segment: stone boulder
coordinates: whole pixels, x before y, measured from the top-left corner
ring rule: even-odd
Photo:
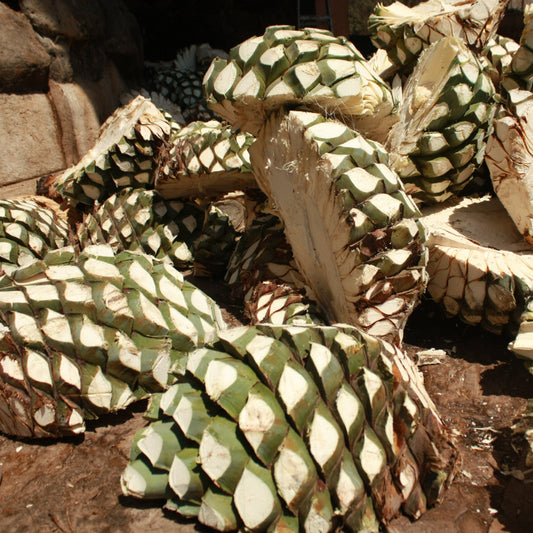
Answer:
[[[76,163],[97,140],[100,125],[120,104],[120,95],[143,78],[143,50],[141,33],[134,16],[130,13],[122,0],[20,0],[10,3],[17,11],[0,2],[0,124],[0,184],[1,194],[12,196],[23,193],[33,193],[36,178],[60,171]]]
[[[10,9],[5,5],[0,3],[0,48],[0,93],[42,91],[47,89],[50,63],[52,59],[40,42],[29,21],[25,16]]]

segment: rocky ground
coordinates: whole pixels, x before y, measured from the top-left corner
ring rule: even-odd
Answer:
[[[507,339],[441,319],[438,311],[427,304],[418,309],[409,321],[405,339],[408,352],[418,361],[428,389],[445,421],[455,434],[462,459],[457,468],[455,479],[440,505],[430,510],[416,523],[402,517],[393,521],[389,528],[390,533],[494,533],[501,532],[524,533],[533,531],[533,485],[523,475],[526,446],[521,434],[512,430],[527,410],[527,398],[533,395],[533,379],[506,348]],[[125,533],[174,531],[182,533],[206,530],[193,523],[180,521],[174,515],[161,511],[162,501],[144,502],[122,496],[118,479],[127,462],[131,440],[136,430],[142,426],[145,402],[137,405],[129,412],[107,417],[89,425],[85,435],[56,442],[17,441],[0,435],[0,530],[4,533],[18,532],[47,533],[121,532]],[[202,286],[220,302],[224,295],[220,288]],[[238,309],[226,298],[230,321],[238,320],[230,313]]]

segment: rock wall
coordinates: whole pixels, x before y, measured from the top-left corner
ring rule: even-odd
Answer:
[[[59,171],[77,162],[96,140],[100,125],[119,104],[119,95],[142,77],[143,61],[142,38],[138,24],[122,0],[21,0],[0,3],[0,165],[0,192],[3,197],[35,192],[35,179]]]

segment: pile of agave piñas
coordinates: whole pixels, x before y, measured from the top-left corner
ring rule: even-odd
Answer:
[[[407,320],[425,292],[450,316],[512,337],[511,350],[533,365],[533,149],[531,145],[533,52],[529,44],[533,16],[526,9],[524,34],[519,44],[496,34],[506,1],[429,1],[411,9],[398,3],[376,8],[368,23],[379,51],[367,61],[348,40],[321,29],[274,26],[223,54],[194,46],[169,65],[150,65],[160,97],[142,90],[103,124],[99,140],[81,161],[48,183],[48,196],[0,201],[0,431],[19,437],[61,436],[85,431],[84,421],[121,409],[138,399],[150,397],[146,426],[135,435],[121,483],[125,495],[168,500],[165,507],[219,531],[375,531],[402,512],[415,519],[439,499],[453,477],[456,459],[455,445],[426,392],[415,364],[402,351],[402,333]],[[228,327],[216,302],[185,278],[189,272],[225,283],[242,304],[246,326]],[[181,69],[206,68],[204,58],[215,56],[204,76],[202,96]],[[467,195],[486,178],[497,195]],[[194,95],[204,97],[213,115],[206,116],[204,103],[192,104]]]

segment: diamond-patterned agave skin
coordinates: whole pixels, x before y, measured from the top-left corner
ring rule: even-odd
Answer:
[[[203,90],[202,79],[213,57],[228,57],[224,51],[211,48],[209,44],[205,43],[199,46],[194,44],[177,52],[175,59],[171,62],[147,63],[147,76],[152,87],[159,93],[176,105],[180,107],[185,124],[195,121],[207,121],[216,118],[214,114],[207,105]]]
[[[192,265],[193,259],[194,242],[201,234],[205,214],[205,210],[192,201],[165,200],[154,190],[127,188],[109,198],[102,205],[96,204],[92,212],[85,216],[78,228],[77,237],[82,248],[89,244],[108,244],[117,252],[125,250],[139,251],[161,259],[167,258],[178,268],[185,268]]]
[[[269,280],[278,280],[283,283],[293,285],[298,289],[304,288],[305,284],[303,279],[296,266],[291,249],[284,235],[282,221],[274,214],[263,214],[252,221],[250,225],[242,235],[229,262],[224,281],[231,287],[235,297],[243,297],[255,285],[259,282]]]
[[[59,205],[46,197],[34,196],[17,199],[0,200],[0,267],[4,272],[8,272],[36,258],[41,259],[49,249],[54,249],[68,245],[71,239],[66,212],[62,211]]]
[[[220,311],[214,302],[197,288],[183,280],[183,276],[169,264],[139,253],[125,252],[115,255],[108,245],[89,246],[77,256],[72,247],[49,251],[43,260],[36,260],[0,278],[0,431],[21,437],[44,437],[84,432],[84,420],[121,409],[149,392],[162,391],[170,384],[170,369],[183,365],[187,352],[213,340],[223,324]]]
[[[472,50],[481,50],[495,33],[509,0],[480,0],[468,2],[461,0],[430,0],[409,8],[400,1],[386,6],[378,4],[369,18],[368,24],[371,37],[375,46],[386,50],[391,61],[400,68],[402,73],[409,74],[415,66],[422,51],[443,37],[455,37],[460,39]]]
[[[458,318],[470,325],[479,325],[495,333],[507,332],[516,335],[520,323],[527,315],[527,307],[533,293],[533,248],[520,240],[511,221],[498,201],[487,196],[479,199],[465,198],[444,209],[426,209],[422,220],[428,229],[428,245],[430,258],[427,266],[429,275],[428,292],[432,299],[441,304],[448,316]]]
[[[439,498],[454,471],[455,451],[413,364],[401,351],[352,327],[260,326],[225,330],[212,348],[201,348],[190,354],[184,376],[164,394],[154,396],[149,414],[152,422],[136,434],[131,450],[130,461],[122,476],[123,493],[141,498],[169,498],[166,507],[188,517],[196,516],[200,523],[221,531],[241,530],[260,531],[379,531],[378,518],[385,523],[401,510],[416,519]]]
[[[168,139],[171,132],[171,124],[152,102],[142,96],[138,96],[128,104],[117,109],[102,126],[99,138],[96,143],[85,155],[78,164],[64,171],[54,182],[54,187],[60,195],[67,197],[74,203],[91,205],[96,201],[103,201],[122,188],[133,187],[153,188],[155,177],[155,157],[159,148]]]
[[[235,132],[232,127],[215,120],[205,122],[194,122],[183,128],[173,136],[170,142],[160,153],[156,188],[165,198],[214,196],[222,193],[256,187],[250,164],[248,149],[255,140],[253,136],[244,132]]]
[[[201,234],[196,240],[194,244],[194,274],[200,276],[208,276],[223,277],[227,267],[228,263],[237,243],[239,232],[234,225],[231,215],[225,207],[225,202],[221,200],[212,203],[207,210]]]
[[[507,74],[512,60],[515,53],[518,49],[520,45],[515,41],[508,37],[504,37],[497,34],[488,41],[482,52],[483,55],[489,60],[491,68],[491,77],[495,87],[499,87],[503,79],[504,74]]]
[[[406,194],[398,177],[389,167],[388,155],[382,146],[366,139],[340,122],[328,120],[318,113],[292,111],[286,115],[271,116],[251,150],[252,165],[261,188],[271,199],[285,225],[285,233],[298,268],[325,318],[330,322],[342,322],[360,326],[373,334],[397,340],[401,337],[404,322],[424,289],[426,280],[425,267],[426,257],[423,229],[417,221],[418,210],[412,199]]]
[[[257,283],[247,294],[244,302],[245,314],[250,318],[250,324],[268,323],[276,325],[297,324],[325,324],[324,320],[320,317],[315,305],[306,298],[303,292],[296,290],[293,286],[275,281],[264,281]]]
[[[533,8],[531,4],[524,6],[524,28],[520,40],[520,46],[513,56],[510,64],[505,73],[506,75],[502,83],[506,90],[519,89],[532,90],[533,86]]]
[[[277,324],[286,324],[294,322],[318,323],[322,322],[313,306],[304,296],[306,288],[304,280],[298,270],[283,231],[283,226],[279,218],[272,214],[265,214],[255,219],[240,238],[229,262],[225,277],[226,283],[230,286],[235,297],[243,299],[246,314],[252,324],[265,322]]]
[[[215,114],[208,106],[204,94],[202,82],[205,71],[180,71],[172,68],[158,71],[152,80],[152,84],[156,91],[180,107],[185,123],[201,120],[208,121],[215,118]]]
[[[392,129],[386,145],[391,154],[391,162],[406,186],[406,191],[419,200],[431,203],[443,201],[460,191],[471,181],[475,171],[483,161],[487,138],[496,108],[493,101],[494,89],[489,73],[483,68],[474,55],[456,38],[447,37],[436,42],[423,53],[405,88],[399,111],[399,120]]]
[[[393,122],[392,111],[395,104],[389,87],[369,68],[360,52],[345,37],[336,37],[328,31],[311,28],[296,30],[291,26],[273,26],[267,28],[263,36],[252,37],[230,50],[229,60],[215,59],[204,77],[204,87],[210,107],[235,127],[256,134],[270,112],[288,104],[305,105],[316,111],[350,120],[364,128],[377,129],[376,135],[383,136]],[[379,124],[373,121],[371,117],[379,117]]]

